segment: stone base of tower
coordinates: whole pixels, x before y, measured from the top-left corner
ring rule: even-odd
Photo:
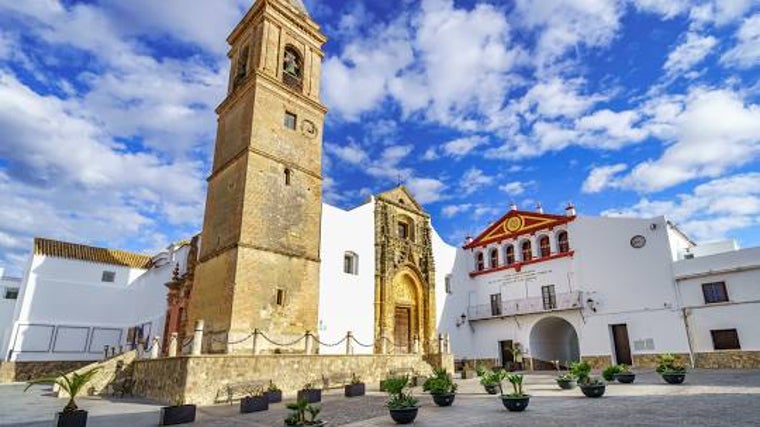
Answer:
[[[407,355],[219,355],[184,356],[170,358],[135,361],[133,374],[135,395],[173,404],[180,402],[204,405],[226,402],[225,386],[230,383],[250,381],[271,380],[282,389],[285,395],[293,395],[308,382],[321,387],[323,377],[355,373],[367,384],[378,384],[392,370],[412,368],[417,374],[425,376],[432,374],[432,366],[427,362],[428,356],[411,354]],[[443,359],[450,358],[452,355],[444,355]]]

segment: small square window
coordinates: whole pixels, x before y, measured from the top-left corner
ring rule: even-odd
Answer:
[[[712,283],[706,283],[702,285],[703,294],[705,303],[708,304],[727,302],[728,300],[727,292],[725,282],[716,282]]]
[[[102,276],[102,282],[106,282],[111,283],[115,282],[115,275],[116,273],[112,271],[103,271]]]
[[[289,129],[294,130],[296,129],[297,117],[294,113],[286,112],[284,118],[284,126]]]
[[[12,300],[16,300],[18,297],[19,289],[17,288],[7,288],[5,289],[4,298],[7,299]]]
[[[445,290],[447,294],[452,294],[451,279],[451,275],[446,275],[445,280]]]
[[[399,222],[398,225],[398,232],[399,238],[404,239],[408,239],[409,237],[409,226],[407,223],[403,222]]]
[[[277,289],[276,294],[276,305],[280,306],[284,306],[285,304],[286,291],[282,289]]]
[[[712,338],[715,350],[737,350],[741,348],[740,345],[737,330],[735,329],[727,329],[725,330],[711,330]]]
[[[499,294],[494,294],[490,295],[490,299],[491,311],[492,316],[496,316],[501,315],[502,309],[501,296],[500,292]]]

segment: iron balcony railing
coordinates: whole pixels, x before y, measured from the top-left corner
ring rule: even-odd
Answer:
[[[541,297],[535,297],[520,299],[501,300],[499,305],[493,306],[491,304],[475,305],[468,307],[468,316],[469,320],[477,320],[540,313],[556,311],[581,309],[581,293],[578,291],[575,292],[556,294],[554,301],[546,301]]]

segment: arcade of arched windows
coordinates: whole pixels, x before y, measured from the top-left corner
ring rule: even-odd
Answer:
[[[559,229],[552,232],[542,232],[532,236],[523,236],[498,244],[493,244],[477,250],[473,253],[475,271],[485,271],[496,268],[509,266],[556,256],[569,253],[571,249],[568,232],[564,229]]]

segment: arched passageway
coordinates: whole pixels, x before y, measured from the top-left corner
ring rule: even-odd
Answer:
[[[580,356],[578,337],[574,327],[570,323],[563,319],[558,317],[547,317],[537,322],[533,327],[530,334],[530,356],[532,357],[534,369],[554,369],[553,361],[559,361],[562,366],[567,366],[569,361],[575,361],[579,360]]]

